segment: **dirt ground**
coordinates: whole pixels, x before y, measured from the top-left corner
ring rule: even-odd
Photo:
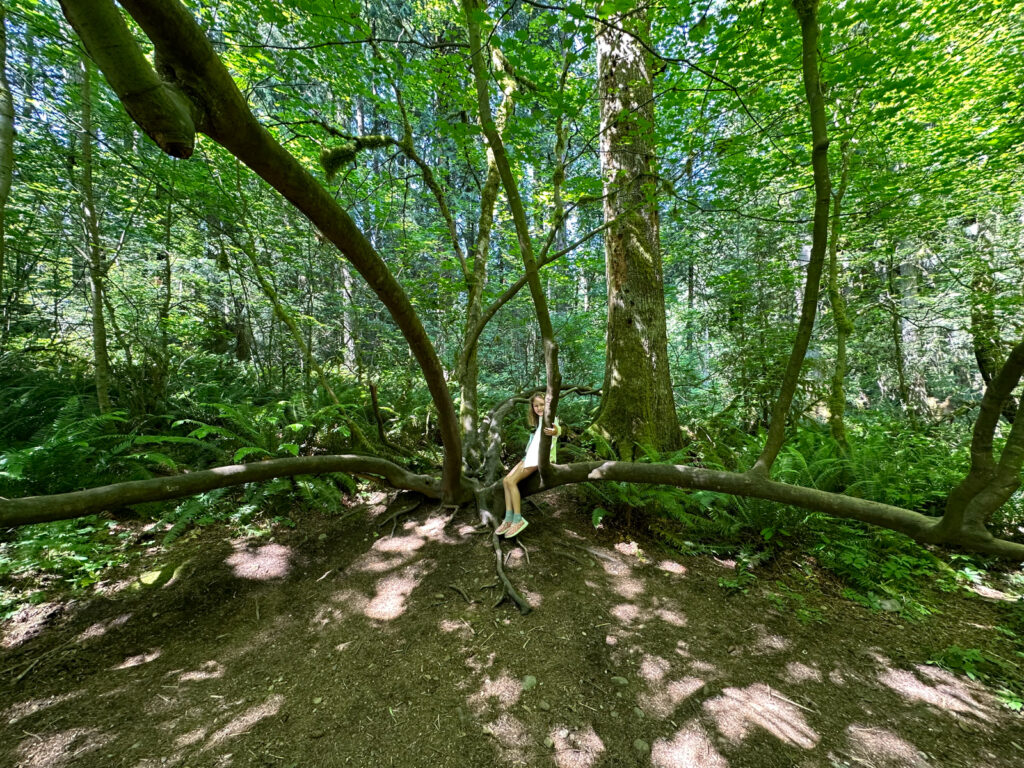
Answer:
[[[270,540],[232,540],[213,527],[152,555],[149,563],[88,601],[40,607],[7,623],[0,638],[0,765],[24,768],[86,768],[396,766],[656,766],[660,768],[1024,766],[1024,717],[1006,710],[983,686],[924,663],[930,650],[969,644],[994,621],[992,600],[966,594],[951,595],[941,614],[914,623],[833,597],[817,600],[820,621],[803,622],[761,586],[734,596],[718,585],[731,566],[706,557],[674,558],[655,543],[595,529],[569,496],[540,496],[521,548],[512,548],[506,572],[536,609],[524,617],[506,602],[499,606],[490,536],[473,531],[478,520],[429,505],[382,527],[384,494],[344,516],[308,516]]]

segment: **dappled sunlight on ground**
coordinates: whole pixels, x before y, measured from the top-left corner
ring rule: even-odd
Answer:
[[[377,552],[372,552],[359,559],[361,560],[352,566],[351,570],[358,572],[375,573],[382,573],[393,570],[399,567],[408,561],[408,555],[402,554],[391,556],[382,555]]]
[[[451,514],[445,515],[434,514],[421,522],[414,519],[407,520],[401,526],[402,534],[383,536],[374,542],[373,550],[379,552],[411,554],[420,550],[429,542],[451,545],[458,543],[459,539],[448,535],[445,531],[445,527],[451,519]]]
[[[887,728],[865,726],[854,723],[846,729],[851,754],[861,762],[867,762],[879,768],[929,768],[929,764],[918,749],[906,740]]]
[[[671,560],[663,560],[657,565],[658,569],[666,573],[682,576],[686,574],[687,569],[681,564]]]
[[[143,665],[151,662],[160,657],[162,653],[161,649],[155,649],[145,653],[135,655],[127,658],[119,664],[110,668],[113,670],[123,670]]]
[[[610,614],[622,624],[627,627],[635,621],[640,616],[640,610],[638,606],[628,603],[617,605],[611,609]]]
[[[15,724],[20,720],[57,705],[69,701],[82,695],[82,690],[36,699],[29,700],[12,705],[2,712],[9,724]]]
[[[651,762],[657,768],[728,768],[728,763],[717,750],[702,725],[697,720],[691,720],[678,730],[671,739],[659,739],[652,745]]]
[[[497,654],[493,652],[486,654],[482,659],[478,656],[474,655],[469,657],[465,660],[466,666],[480,674],[484,669],[488,669],[494,665]]]
[[[749,649],[756,654],[769,654],[781,652],[786,650],[790,647],[790,642],[784,638],[776,634],[770,633],[762,624],[755,624],[750,628],[756,632],[756,636]]]
[[[44,736],[31,734],[19,744],[18,752],[20,759],[19,768],[60,768],[73,765],[80,758],[108,744],[113,737],[94,728],[71,728]]]
[[[537,610],[525,618],[497,598],[491,542],[447,514],[424,508],[383,528],[352,518],[343,530],[304,531],[280,545],[223,543],[170,590],[131,591],[70,623],[65,613],[41,646],[43,659],[26,688],[9,688],[0,723],[0,764],[31,768],[248,768],[289,765],[449,768],[485,766],[580,768],[977,768],[1005,768],[1005,744],[989,762],[984,750],[1012,733],[996,699],[979,686],[933,666],[897,667],[878,651],[866,654],[861,636],[875,637],[887,655],[900,659],[884,622],[871,617],[807,626],[755,594],[729,594],[717,583],[729,564],[652,558],[633,540],[615,542],[614,531],[598,532],[596,540],[538,516],[528,555],[509,541],[508,573],[516,588]],[[33,662],[29,647],[13,653],[15,675]]]
[[[231,568],[234,575],[238,578],[259,581],[267,581],[286,578],[290,570],[293,553],[289,547],[274,543],[259,546],[255,546],[244,540],[232,540],[233,553],[226,558],[225,563]]]
[[[0,648],[7,649],[13,649],[39,636],[50,623],[62,613],[64,606],[59,603],[41,603],[25,606],[4,623],[3,633],[0,637]]]
[[[554,762],[560,768],[590,768],[595,765],[605,750],[605,744],[590,725],[583,728],[575,730],[565,727],[557,727],[551,731],[550,736],[554,743]]]
[[[987,599],[1014,603],[1020,598],[1017,595],[1008,593],[998,589],[982,584],[966,583],[966,588],[978,595]]]
[[[822,682],[822,673],[817,669],[799,662],[787,662],[784,673],[781,677],[786,681],[794,683],[813,682]]]
[[[334,623],[338,623],[355,614],[362,614],[369,603],[369,598],[356,590],[347,588],[338,591],[330,597],[332,605],[326,605],[319,607],[311,621],[315,626],[322,627]]]
[[[395,619],[405,611],[408,598],[421,581],[425,571],[429,569],[429,564],[423,561],[419,561],[404,568],[399,572],[381,578],[377,583],[375,596],[370,600],[363,612],[366,617],[377,620],[388,621]]]
[[[204,746],[203,751],[216,747],[223,742],[241,735],[247,732],[257,723],[262,720],[276,715],[284,702],[284,696],[279,694],[273,694],[262,703],[253,707],[238,715],[225,726],[221,728],[211,735]]]
[[[203,740],[208,732],[208,728],[198,728],[181,735],[177,738],[174,743],[175,748],[180,750],[193,745],[197,744]]]
[[[457,634],[462,640],[468,640],[474,635],[474,631],[469,623],[464,619],[452,620],[454,619],[442,619],[439,624],[439,628],[442,632]]]
[[[770,687],[759,682],[742,689],[728,688],[719,696],[704,703],[704,710],[713,717],[720,732],[733,743],[740,743],[751,734],[755,728],[761,728],[786,743],[805,749],[813,749],[819,740],[819,735],[807,725],[805,717],[798,707],[789,701],[775,695]]]
[[[669,718],[680,704],[702,688],[705,680],[690,675],[679,679],[669,679],[672,663],[666,659],[648,654],[645,654],[640,664],[639,675],[648,685],[648,692],[638,695],[638,704],[646,713],[661,718]]]
[[[132,613],[126,613],[108,621],[95,623],[77,636],[76,641],[80,643],[85,641],[103,636],[109,630],[116,627],[122,626],[132,617]]]
[[[543,606],[544,601],[544,597],[543,593],[534,591],[526,588],[520,588],[519,591],[521,595],[532,607],[535,610]]]
[[[511,763],[517,765],[528,765],[528,758],[532,744],[529,732],[523,723],[515,717],[507,713],[502,713],[498,718],[483,727],[483,731],[494,739],[498,747],[499,757],[503,762]]]
[[[979,686],[970,686],[968,682],[939,669],[922,665],[915,665],[914,672],[886,666],[878,672],[878,680],[908,701],[924,703],[949,714],[970,716],[986,723],[992,722],[995,718],[997,703],[992,696],[983,691]]]
[[[217,661],[210,660],[205,662],[196,670],[181,673],[178,678],[178,682],[189,682],[214,679],[223,677],[225,671],[225,667]],[[173,674],[176,672],[172,672],[168,674]]]
[[[523,692],[522,683],[505,672],[496,678],[486,677],[482,683],[479,690],[468,698],[468,702],[471,708],[477,716],[482,716],[493,699],[501,709],[507,710],[518,702]]]
[[[680,679],[662,682],[652,685],[650,693],[642,694],[638,697],[638,703],[644,711],[657,717],[670,718],[678,706],[704,686],[704,680],[694,677],[685,677]]]

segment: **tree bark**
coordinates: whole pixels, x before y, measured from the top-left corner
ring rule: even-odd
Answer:
[[[0,527],[14,526],[74,518],[146,502],[168,500],[202,493],[213,489],[300,475],[313,475],[337,472],[374,475],[383,478],[395,488],[414,490],[432,498],[440,498],[442,494],[441,482],[435,477],[414,474],[384,459],[370,456],[329,455],[279,459],[219,467],[175,476],[127,482],[57,495],[8,500],[0,498]]]
[[[655,170],[654,105],[651,56],[638,40],[649,36],[651,22],[649,5],[612,17],[609,24],[602,24],[596,38],[601,117],[600,152],[605,199],[604,221],[616,221],[605,234],[607,292],[606,357],[602,399],[594,426],[625,459],[631,459],[637,444],[669,452],[681,447],[681,433],[676,414],[668,360],[666,319]]]
[[[971,268],[971,301],[970,332],[974,354],[978,369],[986,386],[991,384],[1004,361],[995,314],[996,285],[992,275],[992,266],[989,251],[994,245],[979,221],[978,252],[974,257]],[[1004,418],[1010,423],[1014,423],[1017,404],[1011,394],[1002,405],[1001,411]]]
[[[800,20],[802,40],[802,66],[805,96],[809,108],[812,139],[812,160],[815,201],[811,252],[797,333],[778,397],[773,406],[765,447],[750,471],[768,475],[784,441],[785,428],[814,325],[828,235],[831,188],[828,166],[828,153],[829,141],[827,136],[825,103],[818,71],[818,45],[819,35],[818,12],[819,0],[793,0],[793,6]]]
[[[60,0],[65,16],[81,37],[90,56],[106,77],[130,116],[164,152],[174,157],[187,158],[193,153],[196,128],[190,103],[179,89],[159,77],[135,42],[120,13],[110,0]]]
[[[1020,485],[1021,468],[1024,463],[1024,426],[1020,417],[1024,407],[1024,396],[1018,408],[1017,415],[998,463],[994,455],[994,438],[1003,406],[1024,374],[1024,340],[1015,347],[998,373],[986,389],[974,427],[971,448],[971,465],[968,473],[958,486],[950,492],[943,517],[938,527],[945,535],[952,537],[964,535],[983,538],[990,536],[985,527],[992,514],[1005,502]]]

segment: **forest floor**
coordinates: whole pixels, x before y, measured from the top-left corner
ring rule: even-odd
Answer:
[[[94,598],[35,606],[6,623],[0,641],[0,764],[23,768],[306,767],[365,766],[658,766],[662,768],[1024,766],[1024,716],[1008,711],[984,685],[924,663],[941,649],[989,644],[1003,594],[944,593],[932,616],[916,619],[862,608],[827,587],[801,591],[793,564],[761,579],[745,593],[720,586],[733,575],[732,564],[709,557],[674,557],[653,541],[593,526],[569,492],[539,496],[521,547],[511,549],[506,572],[536,610],[523,617],[508,602],[493,607],[499,593],[489,535],[474,532],[471,516],[426,505],[382,527],[387,499],[380,493],[343,516],[301,515],[297,526],[254,541],[227,538],[224,528],[206,528],[135,561],[121,581],[100,583]]]

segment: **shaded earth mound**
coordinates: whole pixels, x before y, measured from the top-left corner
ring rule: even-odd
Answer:
[[[107,587],[103,597],[38,610],[7,623],[0,653],[0,764],[30,768],[87,768],[391,766],[655,766],[659,768],[1024,766],[1024,722],[978,683],[923,663],[928,648],[970,642],[970,632],[992,622],[989,602],[966,595],[949,596],[954,605],[939,618],[911,623],[836,598],[821,605],[818,620],[804,623],[757,592],[730,595],[718,585],[731,566],[708,557],[673,557],[654,543],[594,529],[569,496],[549,494],[530,512],[522,547],[506,547],[506,572],[536,610],[524,617],[500,597],[489,535],[466,513],[425,506],[388,523],[384,494],[340,517],[308,517],[273,541],[232,539],[211,528],[154,555],[146,570]]]

